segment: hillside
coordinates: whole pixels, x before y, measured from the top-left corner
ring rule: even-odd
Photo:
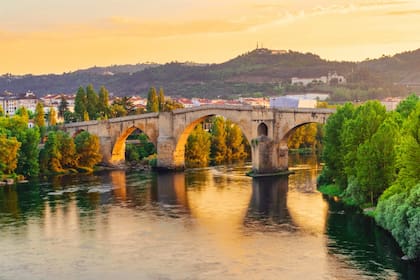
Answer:
[[[292,89],[286,86],[292,77],[306,78],[323,76],[330,72],[335,72],[346,77],[349,82],[348,87],[393,87],[395,83],[410,84],[420,83],[420,50],[398,54],[391,57],[383,57],[358,63],[329,61],[325,60],[314,54],[289,51],[273,51],[266,49],[257,49],[220,64],[208,64],[180,63],[176,62],[160,65],[151,63],[147,64],[127,65],[103,67],[96,67],[58,75],[36,75],[15,76],[7,74],[0,77],[0,92],[7,91],[22,93],[30,90],[39,96],[51,93],[75,93],[78,87],[92,83],[96,89],[103,85],[116,95],[121,96],[139,95],[146,96],[148,89],[152,86],[164,88],[167,95],[172,96],[197,97],[214,97],[234,98],[239,96],[276,95],[292,90],[307,90],[302,88]],[[328,92],[332,88],[323,88]],[[392,89],[388,94],[395,93]]]

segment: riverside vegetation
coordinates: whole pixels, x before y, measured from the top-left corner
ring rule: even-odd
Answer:
[[[325,166],[318,180],[320,191],[327,194],[341,197],[345,203],[356,205],[362,208],[376,207],[374,211],[370,213],[378,224],[389,231],[400,245],[407,258],[412,259],[420,257],[420,114],[420,102],[418,97],[413,94],[400,103],[395,112],[386,112],[385,108],[377,101],[368,101],[364,105],[356,107],[349,103],[337,109],[336,113],[329,117],[325,127],[323,158],[325,162]]]

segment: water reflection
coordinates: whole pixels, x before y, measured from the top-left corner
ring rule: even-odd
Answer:
[[[363,219],[355,213],[341,209],[339,204],[325,200],[316,189],[316,177],[321,168],[313,158],[290,156],[295,174],[286,177],[252,179],[243,175],[250,167],[228,166],[191,170],[184,173],[144,173],[119,170],[99,173],[93,176],[71,176],[57,177],[47,182],[36,182],[29,185],[7,186],[0,189],[0,270],[4,279],[54,279],[58,277],[73,279],[112,279],[123,277],[127,279],[148,278],[156,279],[165,278],[184,279],[186,274],[191,278],[212,279],[216,278],[233,279],[253,278],[276,279],[298,279],[309,276],[316,279],[397,278],[412,279],[418,272],[412,265],[399,261],[400,253],[395,243],[369,219]]]
[[[287,203],[288,181],[288,176],[284,176],[280,177],[253,178],[252,182],[252,194],[248,209],[247,215],[245,219],[245,225],[250,228],[266,231],[264,230],[286,230],[291,231],[296,230],[288,210]]]

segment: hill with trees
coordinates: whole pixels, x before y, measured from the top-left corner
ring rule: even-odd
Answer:
[[[75,94],[81,85],[90,84],[97,88],[104,86],[113,94],[117,96],[130,96],[135,95],[146,96],[150,86],[157,86],[165,88],[169,96],[224,98],[231,99],[243,96],[274,96],[292,92],[321,91],[331,93],[332,100],[338,101],[360,99],[380,98],[388,96],[407,95],[412,90],[406,86],[420,86],[420,50],[402,53],[391,56],[383,56],[377,59],[371,59],[360,62],[342,62],[325,60],[314,54],[289,51],[275,51],[259,48],[220,64],[202,64],[173,62],[162,65],[153,63],[90,68],[62,74],[36,75],[29,75],[19,76],[8,74],[0,75],[0,92],[8,91],[18,93],[23,93],[29,90],[40,96],[50,93],[56,93]],[[335,72],[345,77],[349,83],[345,85],[336,85],[312,84],[302,87],[291,85],[290,81],[292,77],[307,78],[325,76],[330,72]]]

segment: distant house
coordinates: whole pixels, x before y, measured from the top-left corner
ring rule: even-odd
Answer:
[[[16,112],[19,108],[24,107],[28,110],[35,112],[36,106],[38,100],[34,93],[29,91],[27,93],[18,95],[13,93],[8,92],[4,92],[0,97],[0,104],[5,114],[11,116],[15,115]]]
[[[339,75],[335,72],[331,73],[327,73],[329,74],[327,76],[315,77],[304,78],[292,77],[291,82],[292,85],[301,85],[306,86],[311,83],[315,83],[334,84],[332,83],[339,84],[345,84],[346,80],[344,76]]]

